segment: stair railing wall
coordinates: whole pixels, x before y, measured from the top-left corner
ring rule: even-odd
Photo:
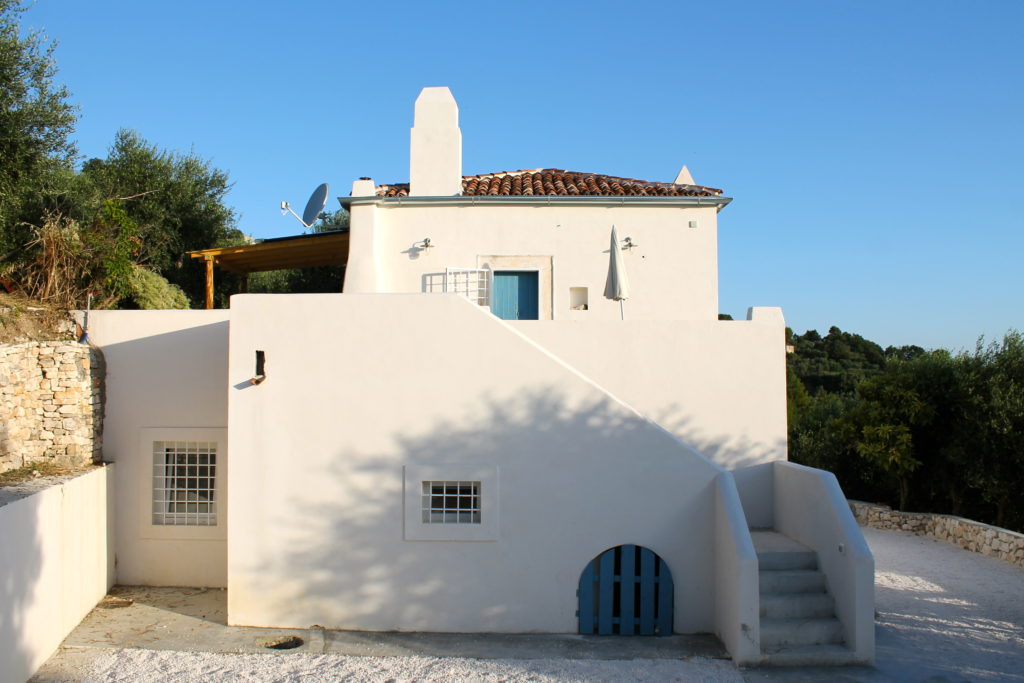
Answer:
[[[715,605],[714,610],[715,630],[737,664],[755,664],[761,660],[760,634],[758,561],[732,472],[721,472],[714,481],[714,559],[715,563],[714,580]]]
[[[774,465],[774,526],[776,530],[808,546],[817,552],[820,570],[825,574],[829,589],[835,600],[836,614],[842,625],[847,646],[854,652],[859,662],[873,663],[875,647],[874,636],[874,559],[833,473],[779,460]]]

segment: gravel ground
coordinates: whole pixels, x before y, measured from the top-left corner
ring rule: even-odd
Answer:
[[[236,681],[346,681],[402,683],[416,681],[458,682],[477,681],[489,683],[529,681],[537,683],[560,682],[680,681],[739,682],[744,679],[729,661],[694,658],[688,661],[664,659],[622,660],[518,660],[506,659],[486,660],[428,657],[353,657],[341,655],[235,655],[138,650],[124,650],[105,655],[93,664],[94,677],[88,680],[112,683],[173,680],[177,682]]]
[[[524,681],[543,683],[550,681],[820,681],[954,683],[965,681],[1024,681],[1024,569],[926,537],[899,532],[862,529],[876,559],[876,667],[737,670],[729,661],[704,657],[616,659],[480,659],[421,656],[361,657],[338,654],[225,654],[135,649],[65,648],[44,667],[36,681],[134,682],[179,681],[386,681],[395,683],[417,681]]]
[[[959,548],[943,541],[903,532],[862,529],[876,559],[876,641],[878,669],[898,681],[1024,681],[1024,569],[1003,561]]]

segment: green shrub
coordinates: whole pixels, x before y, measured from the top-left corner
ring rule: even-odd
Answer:
[[[155,272],[146,269],[140,266],[135,266],[130,276],[129,281],[130,292],[129,297],[141,309],[189,309],[189,302],[183,290]]]

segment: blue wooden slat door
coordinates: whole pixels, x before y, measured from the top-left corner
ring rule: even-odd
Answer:
[[[539,292],[538,275],[537,271],[496,271],[493,276],[492,307],[492,312],[501,319],[510,320],[539,320],[539,305],[538,296]]]
[[[600,556],[599,566],[598,591],[599,598],[598,603],[598,634],[603,635],[611,635],[613,631],[614,583],[615,578],[614,569],[615,560],[614,553],[607,552]]]
[[[655,608],[656,604],[655,597],[655,554],[647,548],[642,548],[640,554],[640,592],[641,596],[640,605],[640,633],[653,633],[655,621]]]
[[[580,634],[621,635],[671,635],[673,631],[674,587],[669,569],[662,559],[647,548],[633,545],[624,545],[607,550],[590,562],[581,574],[578,593],[579,603],[579,630]]]
[[[580,578],[580,588],[578,592],[579,604],[578,614],[579,620],[579,633],[584,634],[594,634],[596,623],[594,604],[597,560],[590,561]]]
[[[635,568],[636,545],[623,545],[621,554],[620,585],[620,603],[619,634],[624,635],[635,635],[637,624],[634,608],[637,579]]]

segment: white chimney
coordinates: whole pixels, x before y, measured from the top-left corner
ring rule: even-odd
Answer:
[[[458,126],[458,106],[448,87],[427,87],[422,90],[415,104],[414,126],[411,130],[410,159],[410,196],[445,196],[460,195],[462,191],[461,132]]]

